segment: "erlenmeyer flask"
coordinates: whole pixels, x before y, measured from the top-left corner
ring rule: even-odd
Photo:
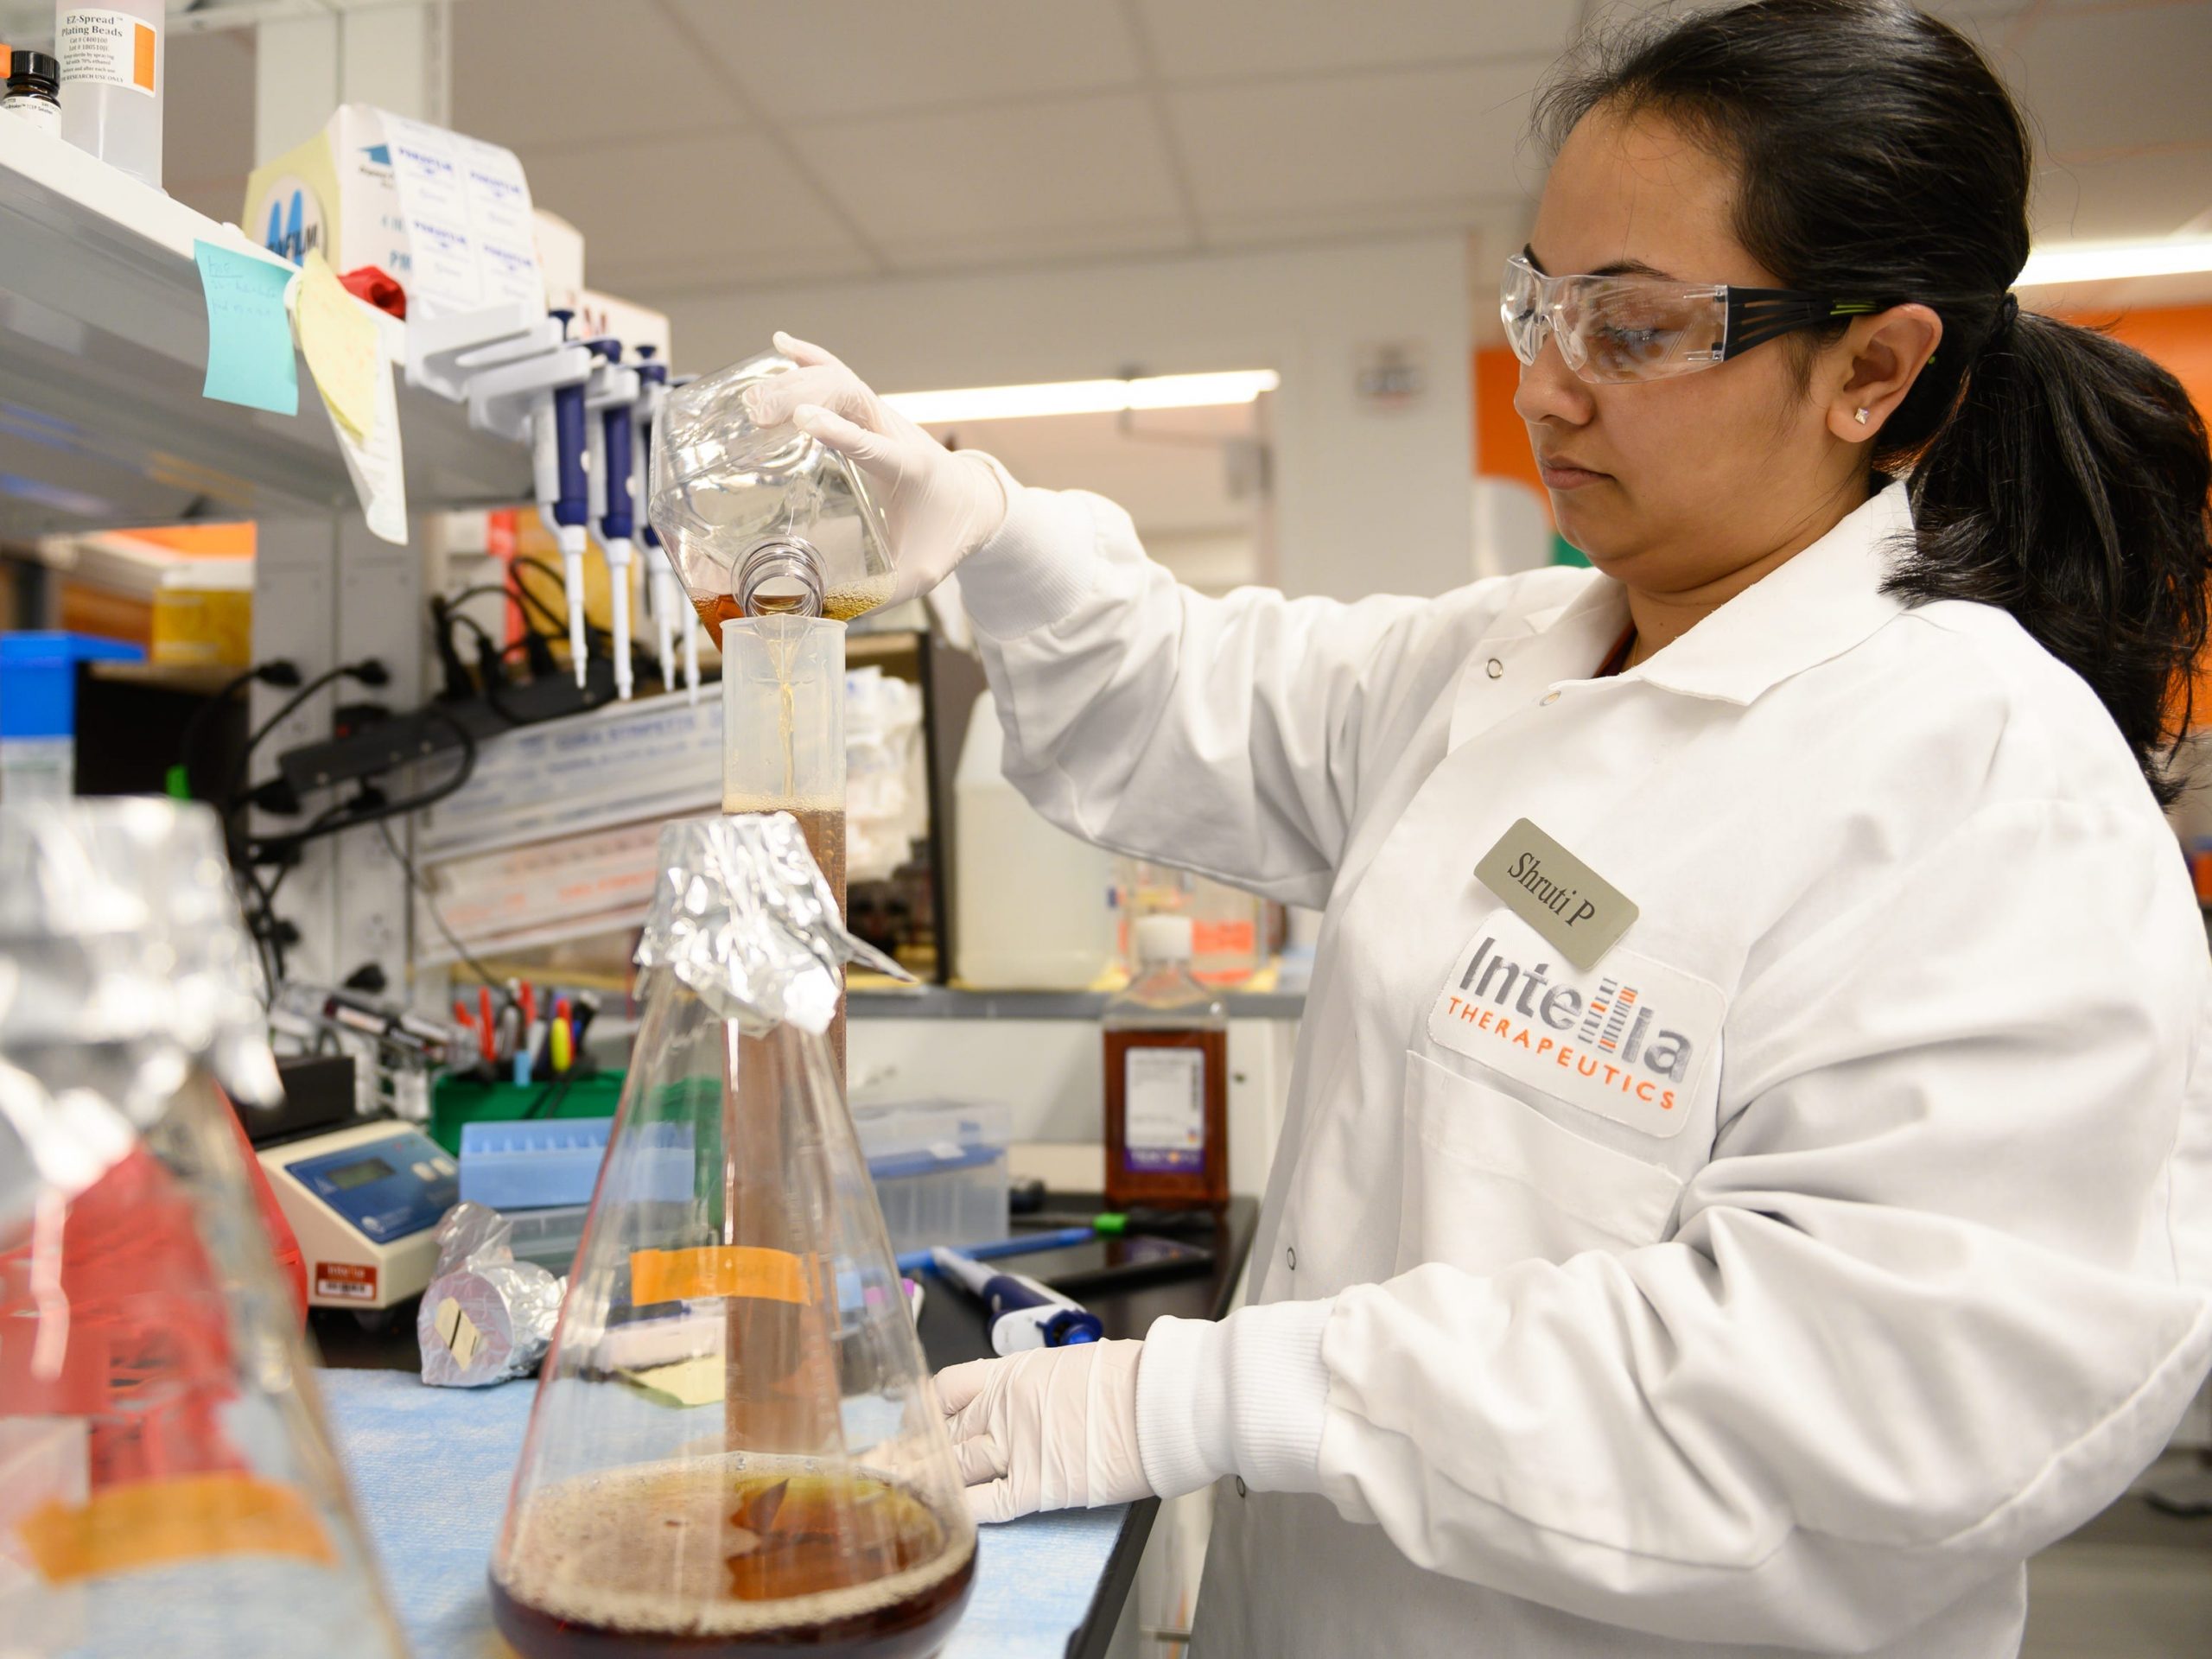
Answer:
[[[845,960],[897,969],[845,932],[796,821],[782,813],[683,821],[663,832],[660,886],[639,950],[645,1009],[630,1071],[552,1351],[546,1361],[490,1578],[499,1628],[526,1659],[678,1653],[731,1657],[794,1649],[875,1659],[917,1659],[940,1648],[964,1605],[974,1571],[975,1537],[930,1379],[824,1038]]]
[[[279,1273],[217,1077],[244,1099],[274,1100],[277,1082],[214,819],[204,807],[129,799],[0,808],[0,1653],[86,1659],[279,1659],[309,1652],[362,1659],[398,1659],[405,1647],[379,1592],[318,1408],[293,1300]]]
[[[647,514],[668,548],[710,636],[719,641],[721,623],[732,618],[791,610],[845,621],[884,603],[893,587],[893,558],[881,513],[858,469],[791,423],[759,427],[744,407],[743,394],[761,379],[795,367],[790,359],[771,352],[718,371],[669,393],[653,432]]]

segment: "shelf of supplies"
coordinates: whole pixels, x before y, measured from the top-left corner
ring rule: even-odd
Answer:
[[[22,121],[0,122],[0,536],[26,539],[46,533],[186,520],[353,511],[357,499],[335,437],[302,362],[300,414],[285,417],[202,397],[207,327],[193,245],[201,238],[255,251],[243,236]],[[410,511],[515,501],[529,494],[529,454],[518,445],[470,429],[461,406],[400,385],[398,404]]]
[[[887,984],[885,988],[853,988],[847,996],[850,1019],[1041,1020],[1096,1020],[1109,999],[1104,992],[995,991],[932,985],[901,988]],[[1231,1019],[1297,1020],[1302,1016],[1306,999],[1302,993],[1243,993],[1225,992],[1223,999]]]

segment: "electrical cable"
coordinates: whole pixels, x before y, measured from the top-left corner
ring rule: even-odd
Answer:
[[[379,820],[376,826],[393,859],[400,865],[412,889],[421,896],[432,921],[462,963],[476,975],[478,980],[511,1007],[517,1000],[501,982],[498,982],[460,940],[443,918],[434,893],[395,839],[387,823]]]
[[[181,784],[184,791],[180,798],[188,798],[190,779],[198,748],[210,719],[243,688],[256,681],[281,688],[296,688],[302,683],[298,669],[289,659],[276,658],[251,666],[229,679],[195,709],[186,723],[179,741],[177,766],[173,776],[172,795],[180,794],[175,785]]]
[[[227,828],[238,806],[254,749],[311,697],[340,678],[351,677],[373,688],[388,683],[389,675],[380,662],[372,658],[358,663],[344,664],[308,678],[269,719],[248,735],[219,798],[214,803]]]
[[[422,810],[450,797],[467,782],[476,765],[478,748],[475,738],[462,723],[433,704],[421,710],[424,717],[443,723],[458,739],[461,749],[460,763],[450,778],[414,796],[394,801],[380,799],[368,804],[367,810],[353,810],[363,806],[366,786],[348,803],[348,815],[325,822],[321,818],[305,829],[251,842],[251,855],[257,864],[287,855],[308,842]]]

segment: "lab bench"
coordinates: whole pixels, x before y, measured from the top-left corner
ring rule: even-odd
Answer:
[[[482,1659],[496,1652],[484,1573],[537,1385],[528,1379],[479,1389],[434,1389],[419,1384],[413,1304],[403,1305],[387,1328],[369,1332],[346,1312],[317,1311],[311,1326],[327,1369],[317,1376],[340,1456],[416,1659]],[[942,1659],[1097,1659],[1108,1650],[1159,1506],[1155,1499],[1127,1506],[1042,1516],[982,1530],[974,1596]],[[1110,1338],[1139,1337],[1160,1316],[1218,1318],[1228,1311],[1256,1228],[1257,1202],[1238,1198],[1216,1222],[1212,1237],[1193,1236],[1213,1252],[1211,1272],[1084,1297]],[[918,1326],[933,1370],[990,1354],[980,1309],[950,1287],[931,1281]],[[1050,1209],[1097,1210],[1097,1196],[1052,1194]]]

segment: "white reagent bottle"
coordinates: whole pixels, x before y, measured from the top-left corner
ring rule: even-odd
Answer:
[[[66,140],[156,189],[162,187],[163,95],[166,66],[164,0],[110,0],[98,7],[57,0],[55,53],[60,67],[61,135]]]

